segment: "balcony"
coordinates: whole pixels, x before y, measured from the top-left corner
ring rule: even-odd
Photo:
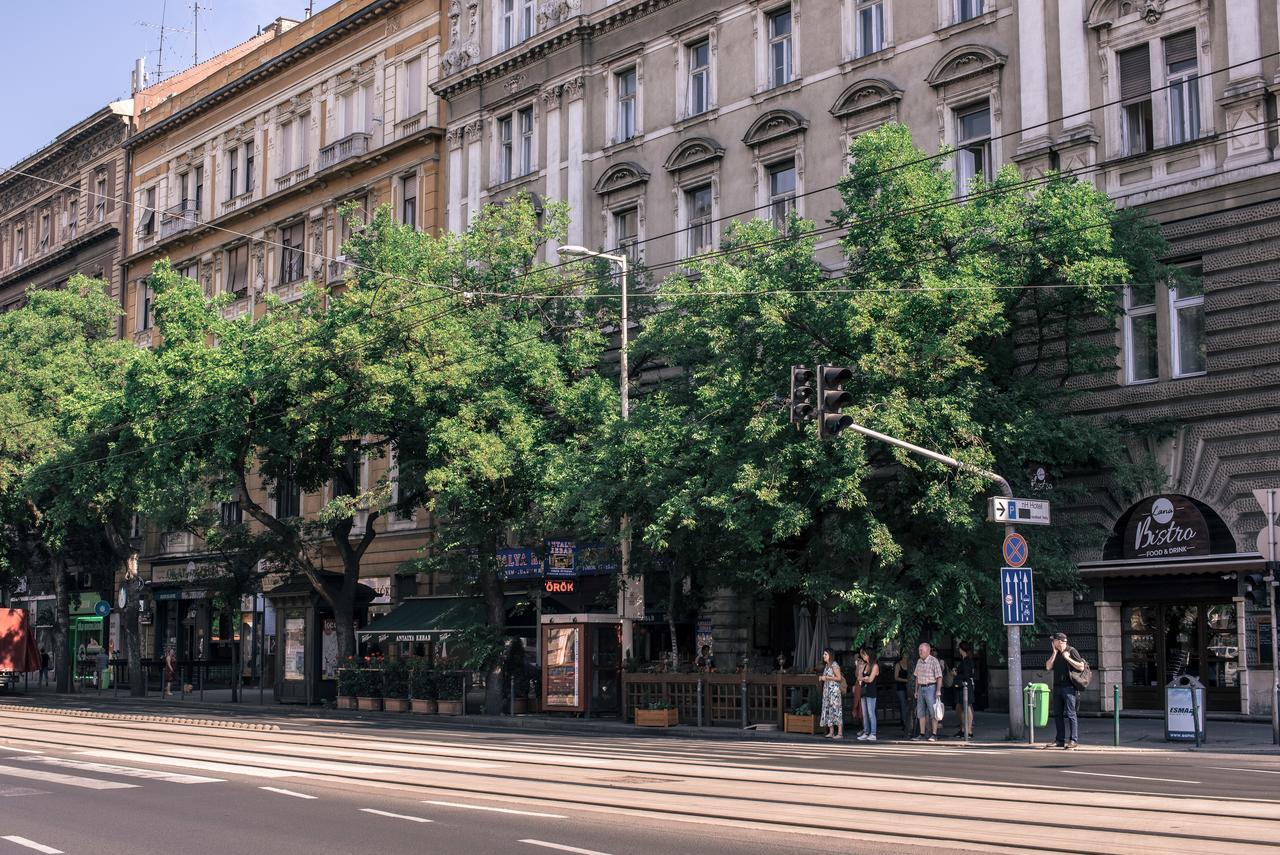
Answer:
[[[371,138],[370,133],[358,132],[349,135],[321,149],[319,154],[318,171],[323,170],[348,159],[366,154],[369,150]]]
[[[277,191],[286,189],[294,184],[302,181],[309,177],[311,170],[310,163],[277,178],[276,181],[276,189]]]
[[[162,216],[160,224],[159,239],[164,240],[190,230],[201,222],[201,212],[193,202],[187,201],[171,207],[165,210]]]
[[[328,268],[328,282],[331,284],[344,280],[350,268],[350,261],[349,263],[344,255],[329,261]]]

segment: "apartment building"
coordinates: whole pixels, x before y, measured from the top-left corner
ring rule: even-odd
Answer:
[[[397,219],[423,230],[439,229],[441,106],[429,85],[436,77],[441,49],[440,10],[436,0],[341,0],[301,22],[279,19],[264,28],[265,41],[177,95],[140,110],[136,131],[125,144],[131,156],[134,223],[128,236],[125,263],[127,335],[140,346],[156,345],[148,274],[165,257],[211,295],[231,294],[228,316],[265,313],[268,294],[285,301],[299,298],[304,281],[339,285],[347,272],[341,247],[349,232],[337,209],[353,200],[364,213],[390,203]],[[232,633],[219,626],[192,569],[208,559],[189,534],[151,532],[140,561],[157,603],[146,653],[157,656],[166,644],[176,644],[180,658],[226,657]],[[377,611],[403,592],[415,593],[413,575],[398,592],[395,572],[424,542],[428,520],[422,514],[407,519],[391,514],[376,521],[380,533],[364,562]],[[314,515],[332,496],[302,494],[287,485],[262,485],[259,500],[283,515]],[[319,623],[307,629],[326,656],[320,681],[281,670],[281,681],[313,689],[333,673],[331,619],[326,634]],[[355,482],[369,489],[387,474],[387,461],[359,461]],[[242,520],[239,503],[232,500],[220,509],[228,521]],[[257,608],[246,611],[242,628],[246,645]]]

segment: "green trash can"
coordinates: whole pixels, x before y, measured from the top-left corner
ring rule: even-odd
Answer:
[[[1034,726],[1043,728],[1048,724],[1050,708],[1050,687],[1044,683],[1032,683],[1027,686],[1025,703],[1029,706],[1034,698],[1034,719],[1028,713],[1028,720],[1033,720]]]

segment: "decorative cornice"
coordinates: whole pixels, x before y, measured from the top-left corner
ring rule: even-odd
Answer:
[[[627,161],[608,167],[594,185],[594,192],[601,195],[613,192],[630,187],[646,183],[651,174],[639,164],[631,161]]]
[[[932,86],[937,87],[956,82],[1004,67],[1007,57],[985,46],[971,44],[959,47],[946,54],[933,68],[926,78],[926,82]]]
[[[718,142],[708,137],[693,137],[678,144],[664,162],[664,168],[669,172],[677,172],[711,161],[718,160],[723,156],[725,149]]]
[[[808,121],[794,111],[786,109],[774,109],[755,119],[743,138],[743,142],[750,147],[757,147],[769,141],[804,132],[808,126]]]
[[[835,118],[842,118],[882,106],[900,101],[904,93],[883,79],[864,79],[851,84],[839,96],[829,111]]]

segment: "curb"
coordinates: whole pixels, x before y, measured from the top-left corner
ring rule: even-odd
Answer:
[[[236,730],[263,731],[278,731],[282,728],[273,724],[220,720],[216,719],[103,712],[95,710],[61,708],[57,707],[10,704],[0,704],[0,711],[10,710],[68,717],[103,719],[118,721],[177,724]]]

